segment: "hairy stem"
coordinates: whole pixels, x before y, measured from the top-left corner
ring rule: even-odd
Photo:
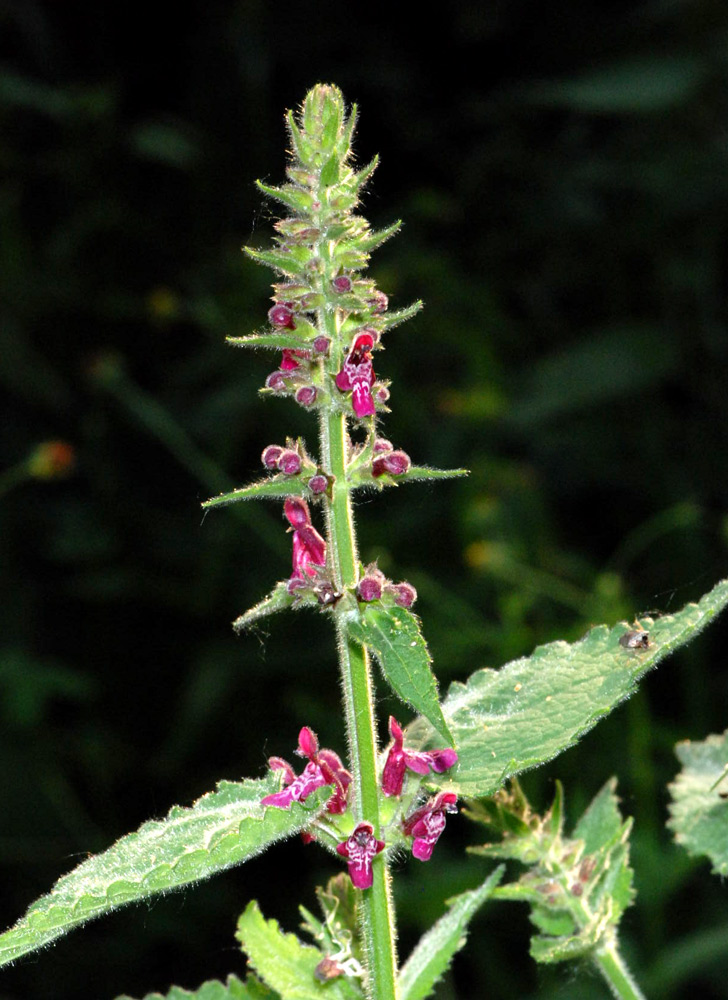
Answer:
[[[377,781],[377,747],[371,674],[367,651],[348,636],[347,616],[355,611],[346,595],[336,608],[337,636],[347,732],[354,777],[356,817],[372,824],[375,836],[380,837],[379,795]],[[336,591],[354,587],[357,579],[357,549],[350,492],[346,479],[347,430],[346,419],[342,413],[323,413],[320,426],[322,462],[334,478],[331,499],[327,507],[329,553]],[[389,880],[385,859],[381,857],[373,863],[373,886],[361,894],[362,922],[368,966],[370,995],[377,1000],[393,1000],[396,996],[396,971],[394,918],[390,895]]]
[[[614,940],[595,951],[593,960],[617,1000],[645,1000],[644,996],[634,980],[619,951],[616,941]]]

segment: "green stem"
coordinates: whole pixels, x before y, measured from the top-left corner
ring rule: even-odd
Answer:
[[[628,968],[621,956],[616,941],[613,940],[600,948],[593,954],[593,960],[609,987],[614,996],[620,1000],[645,1000],[644,995],[632,977]]]
[[[340,592],[348,590],[339,602],[335,612],[342,685],[350,755],[353,764],[356,818],[372,824],[375,836],[380,837],[379,793],[377,781],[377,746],[371,673],[367,651],[348,636],[347,616],[357,611],[352,606],[351,590],[357,582],[358,560],[350,492],[346,479],[346,462],[348,435],[345,416],[340,413],[322,413],[320,426],[322,463],[333,477],[331,499],[327,507],[329,557],[336,589]],[[384,856],[373,861],[373,883],[371,888],[362,892],[361,904],[362,922],[369,977],[369,995],[377,1000],[396,1000],[396,968],[394,920],[387,867]]]

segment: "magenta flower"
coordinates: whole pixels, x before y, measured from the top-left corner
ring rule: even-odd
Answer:
[[[375,414],[375,405],[371,390],[375,378],[371,356],[371,349],[374,344],[374,336],[369,332],[361,334],[355,339],[351,349],[335,379],[337,387],[342,392],[352,391],[352,403],[355,414],[359,418]]]
[[[309,509],[306,501],[300,497],[293,496],[286,499],[283,512],[293,529],[293,570],[290,580],[305,583],[307,577],[312,579],[317,576],[317,569],[324,566],[326,561],[326,542],[311,524]]]
[[[279,757],[271,757],[268,762],[271,770],[282,770],[284,788],[280,791],[264,797],[261,801],[262,805],[288,809],[294,801],[301,802],[317,788],[327,785],[334,785],[335,792],[327,804],[327,811],[338,814],[346,810],[348,788],[352,780],[350,775],[335,752],[327,749],[319,749],[317,736],[309,727],[303,727],[299,734],[297,755],[308,758],[308,762],[301,775],[297,776],[289,763]]]
[[[412,849],[413,856],[424,862],[430,859],[435,845],[446,825],[446,813],[457,813],[457,796],[450,792],[442,792],[411,814],[403,823],[403,830],[405,835],[414,837]]]
[[[338,844],[336,849],[338,854],[347,858],[349,875],[355,888],[364,889],[371,887],[373,881],[372,862],[373,858],[384,849],[386,843],[374,837],[372,824],[365,822],[360,822],[346,841]]]
[[[455,750],[450,748],[426,752],[405,750],[403,744],[403,731],[394,716],[389,717],[389,731],[393,744],[389,751],[382,773],[382,792],[388,796],[401,796],[406,769],[424,776],[431,770],[437,773],[442,773],[452,767],[459,760]]]
[[[268,318],[272,325],[278,328],[282,328],[295,329],[294,315],[292,309],[287,305],[282,303],[278,303],[271,308],[268,313]]]

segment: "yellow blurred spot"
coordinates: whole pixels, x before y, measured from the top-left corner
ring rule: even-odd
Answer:
[[[146,302],[149,313],[153,319],[161,321],[170,321],[176,318],[179,314],[180,300],[173,290],[164,286],[160,286],[150,292],[147,296]]]
[[[522,686],[522,685],[519,681],[514,687],[514,691],[517,692],[521,690]]]
[[[28,473],[34,478],[43,479],[62,478],[71,472],[75,464],[75,451],[72,445],[64,441],[56,440],[39,443],[31,453],[27,462]]]

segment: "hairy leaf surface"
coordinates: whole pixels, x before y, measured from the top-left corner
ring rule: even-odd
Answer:
[[[353,638],[374,653],[390,686],[403,701],[422,714],[448,743],[452,746],[452,738],[439,704],[436,680],[431,669],[431,659],[417,619],[409,610],[398,607],[387,608],[368,605],[359,617],[352,616],[348,621],[348,628]]]
[[[548,761],[568,747],[635,691],[640,678],[666,656],[696,636],[728,603],[728,580],[720,582],[696,604],[688,604],[678,613],[640,622],[649,635],[648,648],[625,648],[619,640],[631,626],[595,626],[577,643],[554,642],[536,649],[531,656],[512,661],[497,671],[485,667],[473,674],[466,683],[453,683],[442,706],[459,754],[459,766],[447,776],[447,786],[470,798],[494,793],[508,777]],[[421,718],[408,729],[411,744],[425,746],[432,737],[431,726]]]
[[[58,881],[49,894],[38,899],[16,925],[0,936],[0,965],[4,965],[52,941],[81,923],[126,904],[199,880],[254,856],[276,841],[294,834],[310,823],[331,793],[331,788],[318,789],[302,804],[295,803],[290,810],[262,807],[259,800],[280,788],[280,776],[273,774],[261,780],[247,779],[241,782],[222,781],[215,791],[202,797],[191,807],[174,807],[164,819],[148,821],[135,832],[124,836],[102,854],[91,857]]]
[[[668,824],[675,834],[675,840],[692,855],[707,856],[711,861],[714,873],[725,876],[728,872],[728,730],[721,735],[714,734],[699,742],[685,741],[677,744],[675,751],[683,767],[669,788],[672,799]]]
[[[167,993],[163,994],[157,992],[146,995],[142,1000],[278,1000],[278,995],[256,980],[249,978],[244,983],[237,977],[231,974],[225,983],[215,980],[204,983],[196,991],[189,991],[180,987],[173,986]],[[132,1000],[127,995],[117,997],[117,1000]]]

